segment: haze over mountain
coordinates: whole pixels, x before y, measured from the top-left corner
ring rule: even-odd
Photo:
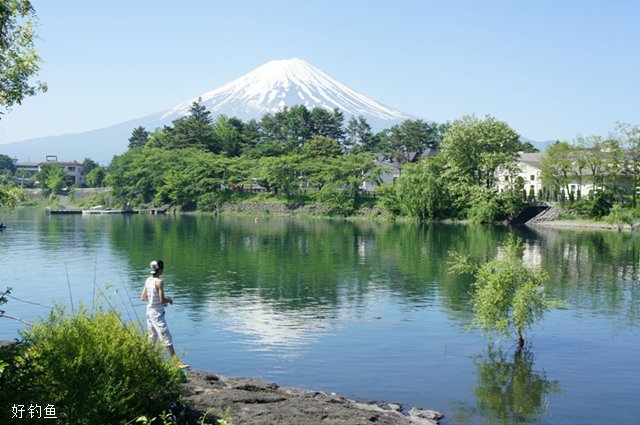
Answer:
[[[331,111],[336,107],[344,113],[345,123],[353,116],[363,116],[376,131],[414,117],[383,105],[353,90],[301,59],[295,59],[271,61],[222,86],[170,108],[150,115],[111,126],[82,133],[45,137],[0,145],[0,152],[23,161],[43,161],[46,155],[57,155],[60,160],[80,160],[91,158],[103,164],[109,163],[113,156],[126,151],[132,130],[138,126],[143,126],[149,131],[188,114],[189,107],[199,98],[214,117],[223,114],[240,118],[244,120],[259,119],[266,113],[273,113],[284,108],[302,104],[309,109],[320,107]]]

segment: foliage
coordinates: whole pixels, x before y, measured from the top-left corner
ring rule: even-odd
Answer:
[[[149,342],[137,324],[123,322],[115,311],[98,309],[92,313],[83,307],[74,313],[66,313],[62,308],[55,308],[47,319],[33,325],[31,329],[24,331],[20,354],[14,358],[2,377],[2,405],[24,401],[54,404],[59,421],[70,424],[118,423],[137,417],[142,413],[156,415],[164,409],[177,394],[182,375],[177,365],[165,359],[162,350]],[[2,410],[0,417],[9,413]]]
[[[616,130],[620,135],[620,142],[622,146],[626,148],[627,153],[625,166],[626,170],[630,173],[632,186],[631,206],[634,207],[638,206],[638,192],[640,189],[640,126],[617,122],[616,125]]]
[[[474,323],[480,326],[483,331],[501,333],[508,336],[514,333],[518,336],[520,343],[524,343],[524,335],[527,329],[537,321],[542,319],[545,311],[555,304],[546,298],[543,284],[547,279],[547,275],[544,271],[530,268],[525,264],[522,258],[524,246],[522,241],[512,236],[508,240],[504,246],[501,255],[481,265],[477,265],[470,262],[469,258],[458,253],[450,253],[449,265],[452,272],[459,273],[471,273],[476,277],[473,285],[471,302],[474,313]]]
[[[388,142],[394,158],[401,164],[411,161],[414,155],[418,158],[427,148],[437,148],[440,143],[442,128],[434,123],[428,123],[422,120],[411,120],[407,119],[398,125],[391,127]]]
[[[99,166],[94,168],[88,173],[86,177],[87,185],[93,188],[102,187],[104,182],[106,178],[106,172],[104,168]]]
[[[13,208],[17,206],[23,197],[23,192],[18,188],[12,185],[6,184],[0,185],[0,208]]]
[[[40,59],[34,45],[34,41],[37,37],[33,30],[36,14],[29,0],[25,0],[0,1],[0,108],[8,111],[16,104],[21,104],[24,98],[35,94],[39,91],[46,91],[46,84],[39,82],[33,83],[29,82],[33,76],[37,75]],[[0,111],[0,116],[4,113]]]
[[[379,186],[378,187],[375,192],[378,199],[377,203],[380,207],[386,211],[392,216],[398,216],[402,213],[401,204],[401,198],[394,184],[386,183]]]
[[[471,114],[453,122],[442,139],[441,146],[441,153],[444,157],[447,164],[447,177],[454,181],[476,186],[493,187],[497,168],[508,169],[514,165],[521,146],[518,134],[505,123],[488,116],[482,121]]]
[[[614,204],[611,208],[608,215],[603,219],[607,222],[618,226],[618,229],[622,229],[625,224],[631,226],[632,226],[638,217],[636,215],[632,209],[626,208],[619,204]]]
[[[13,161],[9,156],[2,154],[0,154],[0,176],[4,174],[7,174],[12,175],[15,173],[16,169],[15,163]]]
[[[40,187],[45,189],[55,195],[61,194],[64,187],[68,186],[70,182],[70,178],[62,167],[54,164],[46,164],[41,167],[41,171],[36,174],[36,178],[40,183]]]
[[[346,132],[345,145],[352,149],[360,148],[365,151],[373,151],[375,139],[371,126],[369,125],[364,117],[360,115],[356,118],[355,116],[350,119],[347,124]]]
[[[408,215],[422,221],[435,219],[446,218],[451,209],[450,194],[446,182],[442,179],[443,164],[441,156],[419,161],[418,163],[405,165],[401,176],[396,180],[396,198],[402,211]]]
[[[128,148],[131,149],[139,147],[143,147],[149,139],[150,134],[143,126],[139,126],[133,129],[131,137],[130,135],[129,140]]]
[[[471,223],[479,224],[482,223],[490,223],[499,220],[502,212],[498,202],[497,195],[493,189],[480,187],[474,191],[470,204],[471,205],[468,211],[468,218]]]

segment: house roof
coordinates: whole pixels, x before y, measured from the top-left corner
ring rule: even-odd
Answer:
[[[536,152],[538,153],[524,153],[520,154],[520,162],[524,163],[536,168],[540,169],[541,167],[541,159],[544,155],[544,153]]]
[[[49,164],[61,166],[82,166],[82,163],[75,162],[71,162],[45,161],[46,162],[41,162],[37,165],[44,165]]]

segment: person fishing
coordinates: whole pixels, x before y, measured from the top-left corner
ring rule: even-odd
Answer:
[[[155,260],[150,262],[151,276],[146,279],[141,297],[141,301],[148,301],[146,312],[147,322],[147,328],[149,336],[149,340],[154,343],[159,339],[166,349],[171,358],[176,360],[181,368],[186,368],[189,366],[182,363],[176,355],[172,340],[172,336],[169,330],[165,317],[165,305],[173,305],[173,300],[165,295],[164,286],[164,280],[160,277],[164,270],[164,262],[161,260]]]

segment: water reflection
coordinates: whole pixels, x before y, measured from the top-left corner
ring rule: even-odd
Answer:
[[[473,391],[476,398],[476,406],[461,406],[456,415],[459,422],[468,423],[472,418],[480,416],[486,423],[495,424],[523,424],[544,422],[548,405],[547,400],[549,395],[560,393],[560,386],[558,381],[548,379],[544,371],[535,371],[534,366],[534,355],[530,347],[526,347],[521,350],[516,350],[513,354],[505,353],[501,348],[490,345],[485,353],[474,358],[473,363],[476,368],[477,383]]]
[[[253,351],[270,351],[276,349],[289,349],[288,353],[295,353],[291,349],[312,343],[318,336],[331,330],[334,322],[331,318],[334,312],[330,311],[328,317],[320,314],[318,310],[308,308],[301,311],[280,311],[270,303],[266,303],[257,293],[247,294],[231,302],[227,300],[209,303],[208,309],[209,313],[222,314],[226,317],[222,326],[229,332],[241,334],[249,338],[249,342]]]
[[[170,314],[170,323],[179,344],[191,354],[191,365],[234,374],[266,377],[274,370],[291,384],[350,394],[356,397],[394,401],[452,412],[452,400],[465,400],[458,422],[522,422],[544,420],[546,397],[558,391],[560,385],[535,368],[532,352],[517,354],[492,348],[469,362],[468,356],[477,354],[484,346],[484,338],[468,329],[471,319],[469,292],[471,277],[448,274],[448,251],[464,252],[479,263],[495,257],[508,233],[515,232],[525,240],[527,264],[544,268],[550,275],[547,292],[566,302],[567,310],[551,313],[535,331],[539,362],[562,383],[563,392],[549,408],[554,421],[567,423],[599,401],[613,407],[605,412],[589,412],[589,420],[596,422],[636,423],[638,410],[634,410],[636,382],[628,378],[640,376],[635,358],[638,348],[637,332],[640,321],[640,236],[629,233],[432,224],[427,225],[265,217],[257,223],[251,218],[196,216],[149,216],[115,217],[45,216],[43,212],[18,210],[2,220],[11,227],[0,236],[0,258],[10,266],[3,269],[3,284],[14,287],[14,296],[47,305],[69,301],[70,286],[75,301],[91,305],[94,281],[105,290],[108,282],[125,289],[113,297],[127,307],[145,308],[137,301],[150,258],[163,258],[167,266],[165,278],[170,295],[177,301]],[[12,300],[9,308],[31,320],[47,309]],[[0,334],[10,339],[16,334],[12,324],[3,323]]]

